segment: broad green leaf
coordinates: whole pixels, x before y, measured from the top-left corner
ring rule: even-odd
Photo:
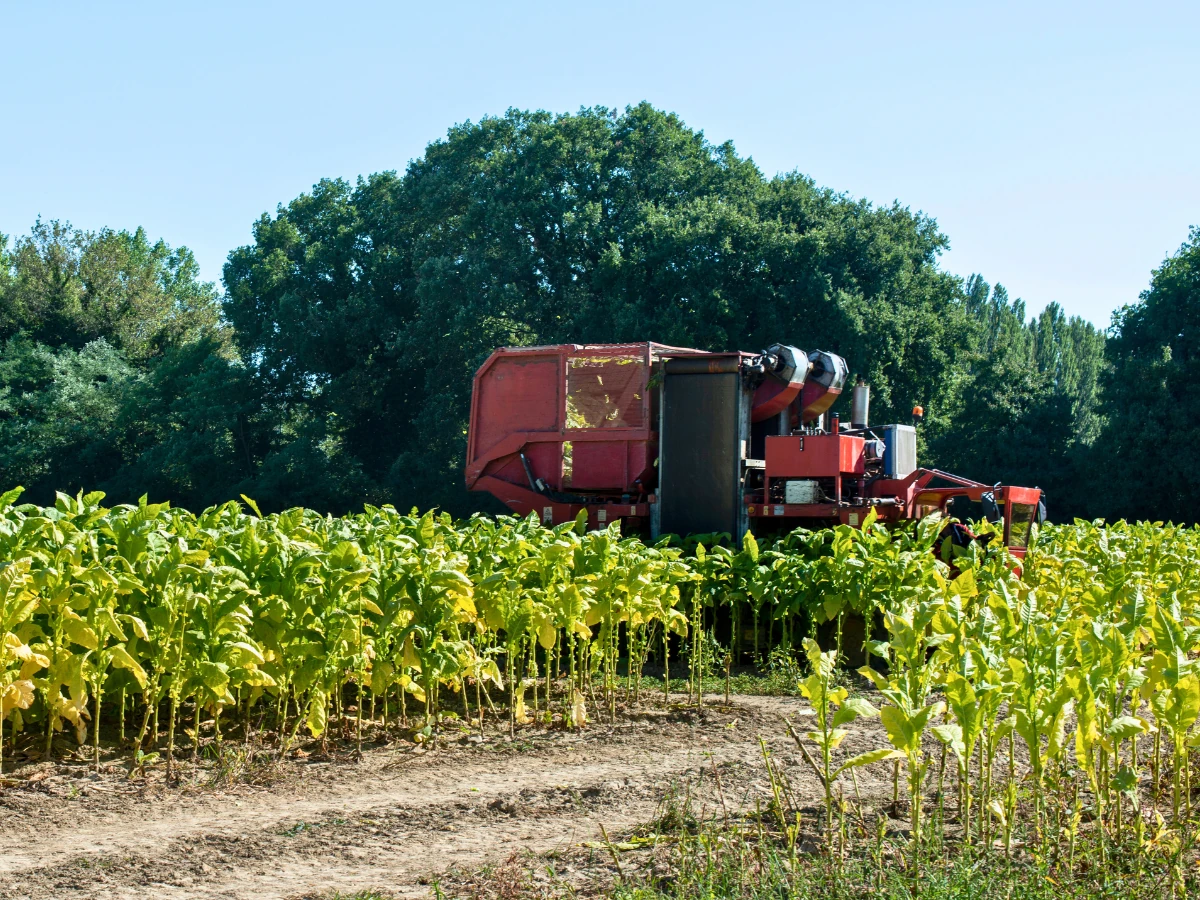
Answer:
[[[878,714],[878,710],[868,701],[863,698],[850,698],[838,709],[833,718],[833,727],[850,723],[861,717],[869,718]]]
[[[116,667],[128,670],[134,677],[140,686],[144,688],[147,682],[147,674],[141,665],[131,656],[123,645],[117,644],[108,649],[112,663]]]
[[[201,661],[197,666],[197,672],[202,683],[215,694],[222,694],[228,686],[229,680],[228,668],[223,664],[206,661]]]
[[[893,706],[884,706],[880,711],[880,716],[890,741],[897,750],[907,753],[914,752],[919,745],[920,733],[914,726],[913,720],[897,707]]]
[[[305,721],[310,734],[315,738],[320,738],[326,729],[327,721],[327,697],[323,692],[313,690],[310,694],[309,707]]]
[[[865,752],[857,755],[847,760],[840,765],[835,772],[835,777],[845,771],[869,765],[878,762],[904,757],[904,754],[896,750],[890,750],[885,748]]]
[[[881,675],[869,666],[863,666],[857,670],[859,674],[868,679],[874,684],[876,688],[881,690],[886,688],[889,684],[888,679]]]
[[[1147,731],[1146,724],[1141,720],[1131,716],[1120,716],[1112,721],[1105,730],[1106,735],[1118,741],[1126,740]]]
[[[66,618],[63,622],[63,631],[73,642],[90,650],[97,650],[99,646],[98,636],[95,631],[80,619]]]

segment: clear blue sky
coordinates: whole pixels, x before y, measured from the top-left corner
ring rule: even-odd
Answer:
[[[402,168],[451,125],[517,107],[567,111],[598,104],[621,107],[643,100],[673,112],[717,142],[730,139],[768,174],[797,169],[827,186],[880,203],[899,202],[934,216],[952,241],[944,268],[1001,282],[1036,311],[1051,300],[1104,326],[1114,308],[1136,299],[1155,268],[1200,219],[1200,4],[1190,3],[669,3],[292,3],[0,3],[0,69],[5,87],[0,119],[0,233],[25,233],[38,215],[88,228],[145,226],[150,234],[194,249],[206,278],[217,281],[228,250],[250,241],[250,223],[323,178]]]

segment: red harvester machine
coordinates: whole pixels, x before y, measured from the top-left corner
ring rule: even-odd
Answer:
[[[759,534],[840,524],[859,525],[870,508],[885,522],[915,519],[937,509],[963,520],[984,518],[1003,523],[1004,540],[1017,556],[1023,556],[1032,523],[1045,515],[1038,488],[985,484],[916,465],[916,427],[896,423],[873,428],[868,425],[869,387],[854,385],[849,425],[830,411],[846,385],[849,367],[839,355],[777,344],[760,353],[712,353],[651,343],[503,348],[495,351],[474,375],[465,482],[470,489],[490,492],[520,516],[535,511],[547,525],[573,520],[584,509],[593,528],[621,519],[626,533],[677,534],[728,532],[738,539],[749,529]]]

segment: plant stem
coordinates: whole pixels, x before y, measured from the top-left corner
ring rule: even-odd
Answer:
[[[102,695],[102,682],[98,682],[94,684],[95,705],[93,728],[93,767],[95,772],[99,773],[99,761],[100,751],[99,744],[100,718]]]
[[[168,782],[171,782],[174,775],[173,763],[175,728],[177,715],[178,697],[176,690],[172,689],[170,696],[170,710],[168,728],[168,742],[166,762],[166,775]]]

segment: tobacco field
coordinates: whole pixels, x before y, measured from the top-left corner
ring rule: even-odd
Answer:
[[[845,832],[846,801],[863,767],[887,767],[897,805],[907,806],[913,859],[953,820],[964,843],[1003,855],[1031,846],[1069,868],[1082,841],[1091,852],[1167,863],[1175,890],[1196,836],[1196,749],[1200,742],[1200,531],[1146,523],[1047,525],[1019,568],[1003,549],[978,545],[943,560],[934,551],[942,523],[934,517],[893,532],[879,525],[795,533],[760,547],[751,536],[738,548],[705,538],[652,546],[612,528],[588,533],[582,523],[547,529],[531,519],[403,515],[388,506],[337,519],[300,509],[263,517],[249,500],[193,513],[147,502],[106,508],[101,494],[60,495],[54,507],[22,505],[16,489],[0,497],[0,748],[6,769],[30,752],[52,755],[67,736],[99,757],[101,739],[121,739],[132,768],[177,764],[181,744],[199,749],[203,722],[219,747],[223,732],[262,730],[284,754],[302,740],[362,741],[364,727],[402,727],[410,741],[434,741],[446,720],[503,729],[580,728],[658,699],[644,671],[687,679],[691,705],[704,703],[703,685],[743,664],[787,657],[798,662],[797,688],[812,710],[788,726],[824,793],[824,834],[831,843]],[[851,756],[839,748],[866,719],[879,718],[887,741]],[[847,659],[866,653],[867,665],[848,671]],[[781,799],[778,828],[789,833]]]

